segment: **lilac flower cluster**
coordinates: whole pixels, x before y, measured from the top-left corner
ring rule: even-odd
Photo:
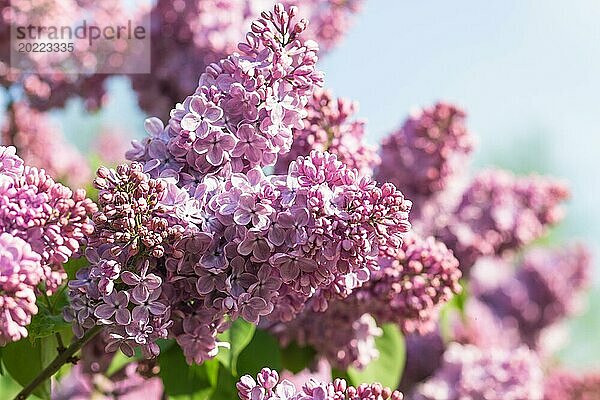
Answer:
[[[597,372],[586,373],[582,375],[578,375],[567,371],[558,370],[553,372],[545,379],[544,388],[544,400],[591,400],[600,398],[600,374]]]
[[[122,165],[115,170],[99,168],[94,185],[99,191],[99,210],[92,216],[95,227],[94,233],[88,236],[86,255],[91,267],[80,269],[77,273],[76,279],[69,282],[71,306],[65,310],[65,319],[73,322],[74,331],[80,338],[86,330],[97,324],[106,325],[110,339],[106,351],[113,351],[119,347],[126,355],[133,355],[133,347],[139,345],[147,356],[157,355],[159,350],[155,340],[167,337],[167,330],[172,324],[168,303],[162,291],[162,278],[148,270],[156,268],[166,252],[172,252],[173,246],[182,236],[185,229],[185,221],[178,218],[162,200],[169,200],[165,195],[167,187],[165,181],[152,179],[142,172],[142,165],[134,163],[130,166]]]
[[[502,326],[515,326],[521,341],[533,348],[538,348],[540,336],[544,330],[580,310],[583,293],[590,282],[591,264],[590,256],[586,248],[580,244],[556,249],[537,248],[527,251],[514,274],[490,287],[474,284],[474,293],[493,313],[500,321]]]
[[[472,400],[480,399],[493,400],[541,400],[543,395],[543,376],[541,366],[535,353],[523,347],[515,350],[497,349],[487,349],[483,350],[470,345],[461,345],[454,343],[449,346],[444,355],[442,366],[435,375],[417,388],[413,396],[415,400]]]
[[[30,107],[26,102],[16,102],[9,106],[9,111],[3,125],[0,129],[0,133],[3,142],[16,147],[20,155],[28,165],[44,168],[46,172],[56,179],[66,182],[70,185],[81,185],[88,181],[91,175],[87,161],[78,149],[72,145],[52,123],[47,115]]]
[[[375,344],[375,338],[382,335],[382,331],[377,325],[373,317],[366,313],[357,316],[357,312],[342,301],[333,301],[325,313],[306,311],[290,322],[274,329],[279,335],[282,345],[286,346],[293,341],[302,346],[308,345],[335,367],[345,371],[349,366],[361,369],[380,356]],[[283,330],[277,332],[278,328]]]
[[[568,196],[568,191],[563,183],[553,179],[536,176],[524,177],[516,177],[508,172],[499,170],[488,170],[478,174],[463,194],[458,206],[453,212],[449,222],[439,233],[439,238],[453,251],[460,262],[463,273],[467,273],[479,257],[499,255],[509,250],[513,250],[531,242],[544,234],[547,226],[557,223],[563,218],[563,211],[560,205]]]
[[[264,367],[255,379],[248,375],[243,376],[237,384],[238,393],[240,400],[403,400],[402,393],[383,386],[377,383],[369,384],[362,384],[357,387],[349,386],[344,379],[336,379],[331,383],[324,383],[311,379],[303,385],[300,391],[290,382],[286,380],[281,381],[277,372]]]
[[[364,304],[368,311],[380,322],[395,322],[407,333],[417,331],[423,333],[431,331],[435,326],[435,321],[440,305],[444,304],[456,294],[461,292],[459,281],[461,274],[458,261],[442,242],[436,240],[432,237],[421,238],[416,235],[407,235],[401,247],[397,249],[390,248],[379,257],[380,270],[374,273],[373,278],[356,293],[357,304]]]
[[[310,298],[324,308],[331,295],[344,296],[368,279],[379,249],[399,245],[400,235],[408,228],[407,215],[410,205],[393,186],[385,185],[379,188],[367,178],[358,179],[355,171],[345,167],[332,155],[314,152],[293,162],[288,176],[274,176],[267,179],[260,170],[252,170],[245,174],[234,174],[226,180],[221,192],[210,192],[204,229],[213,237],[208,243],[189,242],[186,246],[195,246],[194,256],[189,256],[189,250],[172,261],[176,292],[189,297],[189,285],[194,284],[199,301],[208,308],[204,314],[189,307],[189,300],[182,301],[180,311],[184,314],[196,313],[192,316],[187,316],[179,342],[189,358],[199,362],[211,355],[198,353],[192,345],[207,325],[218,327],[224,314],[234,318],[238,316],[256,324],[262,315],[276,321],[293,319]]]
[[[378,356],[373,340],[381,332],[372,318],[381,324],[391,322],[399,325],[404,332],[418,332],[422,334],[433,330],[440,305],[446,303],[455,293],[459,293],[461,288],[458,282],[461,275],[457,261],[443,244],[430,237],[425,239],[410,234],[405,237],[400,248],[388,247],[379,254],[378,261],[379,269],[373,272],[370,280],[354,291],[345,299],[332,301],[327,310],[307,310],[291,322],[272,328],[284,344],[294,341],[311,346],[335,365],[341,368],[346,368],[351,365],[361,369]]]
[[[294,130],[293,144],[289,153],[279,157],[275,169],[275,173],[285,173],[290,163],[298,157],[308,155],[312,150],[327,151],[336,155],[338,159],[349,167],[358,169],[362,175],[372,175],[373,170],[380,160],[374,148],[364,143],[365,122],[360,120],[351,120],[352,116],[357,112],[358,104],[343,98],[334,99],[331,93],[325,90],[315,90],[305,109],[309,113],[305,119],[303,128]]]
[[[402,188],[406,193],[418,206],[435,193],[448,189],[459,174],[464,170],[474,146],[474,139],[465,126],[465,113],[456,106],[443,102],[439,102],[412,115],[405,121],[402,127],[383,140],[381,148],[381,154],[382,162],[376,173],[376,179],[391,182]]]
[[[302,128],[303,109],[313,88],[322,84],[322,73],[315,70],[318,46],[314,41],[302,41],[300,37],[307,24],[305,20],[295,21],[296,9],[285,10],[281,5],[276,5],[272,12],[264,12],[259,19],[252,24],[252,31],[246,35],[246,41],[239,44],[240,54],[235,53],[216,63],[209,65],[200,78],[199,85],[195,92],[172,110],[168,126],[164,130],[160,121],[153,119],[146,125],[151,136],[142,143],[138,143],[127,155],[130,160],[145,162],[145,171],[156,177],[172,177],[192,192],[196,183],[209,174],[227,175],[232,172],[245,172],[257,166],[266,166],[275,164],[278,155],[289,151],[292,141],[292,128]]]
[[[85,191],[80,189],[73,192],[68,188],[54,181],[43,169],[27,166],[16,156],[14,148],[0,147],[2,174],[0,178],[0,232],[5,232],[25,240],[40,257],[44,275],[45,290],[54,292],[66,276],[62,266],[79,248],[80,244],[93,229],[88,218],[96,209],[96,205],[86,197]]]
[[[19,340],[28,334],[26,327],[31,321],[31,316],[37,313],[35,288],[43,278],[43,271],[40,264],[41,258],[39,254],[35,253],[25,241],[8,233],[4,232],[0,234],[0,310],[0,345],[4,345],[9,342]]]
[[[275,5],[275,1],[237,0],[204,1],[198,0],[187,0],[174,2],[167,0],[159,0],[152,10],[151,52],[162,56],[152,58],[152,75],[135,75],[131,77],[134,90],[138,93],[138,101],[142,109],[151,115],[165,118],[164,112],[176,102],[193,92],[198,81],[198,71],[202,71],[212,63],[237,50],[237,44],[253,21],[260,16],[260,12]],[[327,50],[334,46],[348,29],[353,14],[358,12],[360,0],[304,0],[287,0],[282,3],[287,8],[300,5],[299,16],[310,20],[305,37],[319,42]]]

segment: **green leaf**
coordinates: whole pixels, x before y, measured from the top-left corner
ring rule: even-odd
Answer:
[[[23,387],[29,384],[51,361],[57,355],[56,350],[57,344],[55,338],[51,336],[34,341],[25,339],[9,344],[3,348],[3,355],[2,359],[5,369],[12,378]],[[42,399],[50,399],[50,379],[36,387],[33,393]]]
[[[212,400],[236,399],[239,397],[237,391],[236,387],[236,383],[237,379],[231,374],[229,370],[221,366],[218,372],[218,381],[216,386],[209,399]]]
[[[405,345],[403,337],[398,327],[393,324],[386,324],[382,326],[383,336],[376,338],[376,346],[380,353],[378,358],[361,370],[353,368],[349,368],[347,372],[349,379],[353,385],[358,385],[362,383],[370,383],[379,382],[384,386],[395,388],[398,386],[405,363]]]
[[[158,358],[160,369],[160,374],[166,393],[173,399],[195,399],[193,400],[207,399],[212,390],[217,384],[219,364],[217,360],[209,360],[200,365],[188,365],[181,349],[179,346],[172,346],[167,350],[162,352]]]
[[[219,341],[229,343],[230,347],[228,348],[220,347],[216,358],[220,361],[223,366],[230,370],[233,376],[237,376],[237,360],[239,355],[251,341],[256,329],[256,326],[241,319],[236,319],[226,331],[218,335]]]
[[[47,337],[56,333],[69,332],[72,325],[63,320],[62,310],[68,303],[67,293],[64,286],[57,293],[52,296],[39,296],[36,304],[38,308],[38,313],[32,317],[31,324],[27,327],[30,340],[38,339]]]
[[[315,350],[309,346],[300,347],[296,342],[292,342],[289,346],[281,350],[282,362],[284,368],[294,373],[298,373],[308,367],[314,359],[316,354]]]
[[[240,376],[247,374],[254,376],[264,367],[268,367],[278,371],[282,370],[282,357],[278,340],[271,334],[261,329],[257,329],[251,341],[245,349],[239,354],[237,365],[237,369]]]

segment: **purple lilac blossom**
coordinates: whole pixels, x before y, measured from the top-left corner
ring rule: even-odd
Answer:
[[[577,244],[560,248],[535,248],[528,250],[516,268],[515,272],[495,285],[478,285],[476,280],[473,286],[473,294],[491,310],[505,330],[516,330],[521,341],[533,348],[538,348],[541,334],[548,328],[577,313],[582,307],[583,294],[591,282],[591,259],[589,251],[582,245]]]
[[[364,142],[365,122],[360,120],[353,119],[354,114],[358,111],[358,104],[343,98],[335,99],[329,91],[323,90],[315,90],[305,108],[308,114],[304,121],[304,127],[300,129],[294,129],[293,143],[290,152],[278,158],[275,168],[275,173],[285,173],[290,163],[298,157],[308,155],[312,150],[327,151],[336,155],[338,159],[349,167],[358,169],[362,175],[372,175],[374,167],[379,164],[380,160],[375,149]]]
[[[0,146],[0,175],[13,179],[23,174],[24,164],[22,159],[16,154],[16,148],[13,146]]]
[[[418,206],[414,209],[419,215],[423,204],[437,193],[450,189],[457,177],[463,173],[474,147],[474,138],[465,126],[465,113],[457,107],[449,103],[439,102],[432,106],[420,110],[409,117],[400,129],[392,133],[389,137],[385,138],[381,146],[381,164],[376,172],[376,178],[381,181],[389,181],[402,188],[406,193]]]
[[[271,12],[263,12],[260,18],[253,22],[244,42],[238,45],[239,53],[235,52],[217,63],[210,64],[201,76],[195,92],[172,109],[167,127],[163,128],[159,119],[150,119],[146,126],[150,136],[141,143],[134,143],[134,148],[126,154],[129,160],[144,162],[146,171],[154,177],[172,177],[193,194],[196,184],[209,174],[227,175],[232,172],[245,172],[255,167],[274,165],[279,154],[287,153],[292,143],[292,128],[303,128],[302,118],[307,114],[304,108],[314,87],[322,86],[323,74],[315,69],[318,47],[317,42],[301,39],[308,22],[296,18],[297,8],[291,7],[288,12],[280,5],[276,5]]]
[[[31,321],[31,317],[37,313],[36,298],[36,287],[43,278],[43,271],[40,263],[41,259],[40,255],[33,251],[30,245],[20,238],[5,232],[0,234],[0,345],[4,345],[10,342],[20,340],[28,335],[26,327]]]
[[[332,364],[343,369],[349,366],[360,368],[365,366],[378,355],[374,345],[374,340],[381,332],[374,320],[381,324],[391,322],[396,323],[406,333],[417,332],[424,334],[435,329],[439,307],[460,291],[458,262],[444,245],[431,237],[423,239],[413,234],[405,235],[401,248],[389,247],[380,253],[378,260],[379,269],[373,271],[370,279],[344,299],[332,300],[326,310],[316,307],[308,308],[295,319],[287,323],[276,325],[272,328],[284,345],[292,341],[315,348],[319,354],[323,354]]]
[[[408,234],[399,249],[389,248],[378,257],[380,269],[375,272],[371,280],[356,292],[357,303],[365,305],[367,311],[373,315],[379,323],[392,322],[397,323],[405,333],[417,331],[423,333],[433,330],[440,307],[462,290],[459,281],[461,274],[458,261],[444,244],[432,237],[422,238],[414,234]]]
[[[151,11],[151,36],[152,54],[160,54],[162,57],[152,57],[151,74],[138,74],[131,76],[132,84],[138,95],[138,101],[142,109],[150,115],[166,118],[165,111],[174,104],[194,91],[198,81],[199,73],[212,63],[238,50],[236,46],[254,20],[260,17],[260,13],[267,9],[272,9],[275,0],[222,0],[218,1],[186,0],[179,1],[159,0]],[[298,15],[311,21],[303,37],[317,41],[326,50],[330,50],[341,38],[349,28],[353,15],[359,12],[361,0],[287,0],[282,3],[286,7],[299,6]]]
[[[486,170],[477,175],[463,194],[458,206],[452,213],[449,222],[435,235],[453,251],[460,263],[463,274],[468,274],[475,261],[483,256],[500,255],[510,250],[514,250],[535,240],[543,235],[549,226],[556,224],[563,218],[563,210],[561,204],[568,196],[568,190],[562,182],[552,179],[538,176],[518,177],[508,172],[500,170]]]
[[[172,324],[168,302],[162,292],[162,278],[148,270],[159,267],[158,262],[166,252],[171,252],[175,243],[181,238],[186,226],[186,221],[180,220],[168,206],[161,202],[167,187],[166,182],[152,179],[142,172],[140,164],[120,165],[115,171],[103,167],[98,170],[94,185],[99,191],[98,210],[92,217],[95,227],[94,233],[88,237],[86,253],[90,266],[79,270],[75,279],[69,282],[70,308],[64,309],[65,319],[72,322],[76,336],[82,336],[84,331],[97,324],[105,325],[109,340],[106,347],[107,351],[113,351],[119,348],[127,355],[133,355],[133,346],[140,346],[147,356],[157,355],[159,350],[155,340],[167,337],[167,330]]]
[[[451,343],[445,352],[442,365],[434,375],[424,383],[418,386],[412,397],[416,400],[476,400],[480,399],[493,400],[541,400],[543,395],[543,376],[541,366],[536,354],[524,347],[513,350],[509,350],[501,348],[491,348],[481,349],[471,345],[463,345]]]
[[[336,379],[331,383],[325,383],[310,379],[299,390],[290,382],[286,380],[280,381],[278,372],[264,367],[255,379],[249,375],[242,376],[237,384],[238,393],[240,400],[402,400],[404,396],[400,392],[383,386],[377,383],[369,384],[362,384],[357,387],[349,386],[344,379]]]
[[[88,217],[98,208],[86,195],[85,190],[79,189],[74,192],[70,189],[55,181],[42,169],[26,166],[18,176],[3,174],[0,179],[0,232],[7,232],[28,242],[33,250],[40,255],[44,276],[45,289],[49,292],[54,292],[66,277],[62,265],[71,257],[78,252],[80,244],[93,229]],[[0,153],[13,154],[10,148],[0,147]]]
[[[290,320],[296,311],[286,308],[291,298],[303,303],[316,294],[322,295],[321,304],[335,295],[344,296],[367,280],[376,263],[378,252],[400,245],[403,233],[410,227],[407,220],[410,204],[390,183],[378,188],[369,178],[360,178],[355,170],[348,169],[332,155],[313,152],[310,156],[298,159],[291,164],[289,175],[267,177],[257,168],[244,173],[235,173],[224,179],[208,178],[196,188],[195,196],[161,178],[154,179],[143,173],[141,164],[123,165],[114,170],[100,168],[94,185],[100,189],[99,200],[100,211],[94,214],[95,232],[88,240],[87,255],[92,268],[79,270],[77,280],[70,282],[73,307],[67,313],[67,318],[75,321],[76,333],[80,334],[95,323],[107,324],[114,341],[109,347],[119,346],[131,355],[132,347],[139,344],[148,356],[159,352],[154,341],[170,332],[177,338],[189,361],[200,362],[217,354],[215,335],[226,327],[225,316],[240,317],[255,324],[264,316]]]

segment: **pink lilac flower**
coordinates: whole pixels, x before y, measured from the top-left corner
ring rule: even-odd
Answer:
[[[311,97],[305,108],[308,114],[304,121],[304,128],[294,130],[294,141],[289,153],[279,158],[275,167],[275,173],[286,173],[289,163],[298,157],[308,155],[312,150],[327,151],[337,156],[338,160],[352,168],[356,168],[364,175],[372,175],[374,167],[378,165],[380,161],[375,149],[364,142],[365,122],[360,120],[356,120],[352,118],[357,111],[358,107],[357,103],[343,98],[334,99],[330,91],[316,90]]]
[[[145,121],[150,137],[132,148],[127,157],[140,161],[111,170],[100,168],[95,184],[99,190],[100,211],[93,216],[97,232],[90,237],[87,255],[92,267],[70,284],[73,307],[66,313],[79,335],[95,323],[105,324],[112,340],[107,347],[130,353],[139,345],[148,357],[157,354],[156,339],[169,335],[177,340],[189,362],[201,363],[218,352],[216,335],[228,327],[228,321],[240,318],[255,324],[267,317],[274,321],[291,320],[312,297],[322,311],[331,299],[345,296],[368,280],[379,252],[401,245],[403,233],[409,230],[408,215],[411,205],[392,184],[378,184],[337,160],[336,155],[314,151],[291,162],[288,174],[266,176],[261,167],[274,164],[278,154],[288,150],[292,139],[291,129],[301,127],[302,110],[313,88],[321,83],[322,75],[314,70],[316,43],[300,40],[307,21],[295,19],[296,9],[277,6],[257,19],[238,52],[208,67],[195,94],[174,108],[167,128],[156,118]],[[118,309],[131,312],[131,323],[124,325],[115,320]],[[111,294],[128,291],[129,303],[126,307]],[[249,146],[266,146],[258,158]]]
[[[314,87],[322,85],[323,74],[315,69],[318,47],[314,41],[303,40],[303,33],[308,22],[295,18],[298,9],[291,7],[288,12],[280,5],[276,5],[270,12],[265,12],[253,23],[245,41],[238,45],[239,53],[235,52],[218,62],[208,65],[201,76],[195,92],[171,110],[168,126],[164,130],[159,122],[148,123],[152,137],[141,143],[137,143],[128,155],[129,159],[146,163],[146,171],[154,177],[170,176],[180,180],[183,174],[192,176],[199,180],[210,174],[226,175],[231,172],[244,172],[256,167],[274,165],[278,155],[289,151],[292,141],[292,129],[302,127],[303,110]],[[253,151],[249,145],[257,146]]]
[[[540,336],[544,330],[568,317],[577,313],[581,308],[584,290],[590,285],[591,261],[589,252],[582,244],[553,249],[535,248],[526,252],[513,275],[499,282],[494,287],[474,287],[474,293],[493,313],[501,322],[503,326],[515,326],[521,341],[533,348],[539,347]]]
[[[390,247],[380,253],[378,260],[380,269],[374,271],[370,280],[352,292],[347,298],[330,301],[329,307],[325,310],[320,307],[318,299],[312,301],[314,309],[307,309],[292,321],[275,326],[273,330],[284,344],[294,341],[311,346],[335,365],[343,369],[352,366],[360,368],[365,366],[378,355],[374,345],[374,338],[381,333],[374,320],[381,324],[392,322],[398,324],[405,333],[417,332],[424,334],[434,329],[439,307],[461,290],[458,281],[460,274],[457,261],[446,247],[432,238],[422,239],[414,235],[407,235],[399,249]]]
[[[166,110],[180,100],[194,91],[199,77],[198,71],[202,71],[212,63],[238,50],[236,46],[254,20],[260,17],[261,12],[274,7],[275,0],[222,0],[215,2],[196,0],[173,1],[159,0],[152,10],[151,48],[152,54],[161,54],[161,57],[152,57],[151,74],[138,74],[131,76],[133,87],[138,95],[138,101],[142,109],[151,115],[167,118]],[[317,41],[325,50],[329,50],[339,41],[349,28],[354,14],[358,13],[361,0],[304,0],[287,0],[283,2],[284,7],[299,6],[298,13],[300,17],[310,20],[304,37]]]
[[[367,309],[380,323],[395,322],[406,332],[417,331],[423,333],[430,331],[435,327],[435,321],[439,308],[462,290],[459,281],[461,274],[458,261],[442,242],[436,240],[432,237],[421,238],[416,235],[408,235],[399,249],[390,248],[379,256],[380,271],[375,272],[371,280],[356,293],[357,304],[365,304]]]
[[[568,191],[563,183],[553,179],[536,176],[517,177],[508,172],[499,170],[488,170],[478,174],[463,194],[459,204],[446,225],[436,235],[453,251],[460,263],[462,272],[466,275],[474,263],[479,257],[498,255],[510,250],[514,250],[533,241],[543,235],[548,227],[560,221],[564,215],[561,204],[568,196]]]
[[[167,183],[149,178],[142,170],[141,164],[121,165],[115,170],[101,167],[93,184],[100,190],[98,204],[100,208],[92,217],[95,227],[94,233],[88,236],[86,255],[91,267],[77,271],[76,279],[69,282],[71,306],[65,310],[65,318],[74,323],[74,331],[79,336],[96,324],[106,325],[110,340],[106,348],[112,350],[119,348],[127,354],[133,354],[133,347],[139,345],[148,356],[158,354],[157,338],[166,338],[168,328],[172,323],[167,300],[162,292],[163,278],[149,271],[149,265],[155,267],[158,262],[182,236],[187,224],[169,212],[169,206],[160,202],[166,191]]]
[[[290,381],[280,379],[278,372],[264,367],[254,380],[250,375],[243,375],[237,383],[238,395],[241,400],[403,400],[402,393],[383,386],[377,383],[369,384],[362,384],[357,387],[349,386],[344,379],[336,379],[331,383],[325,383],[310,379],[298,390]]]
[[[600,374],[597,372],[591,372],[576,374],[570,371],[562,370],[551,371],[551,374],[545,379],[544,388],[544,400],[591,400],[600,398]]]
[[[43,271],[40,264],[41,259],[39,255],[31,249],[30,245],[20,238],[5,232],[0,234],[0,345],[4,345],[10,342],[19,340],[28,335],[26,327],[31,321],[31,317],[37,313],[36,298],[36,287],[43,278]]]
[[[88,217],[96,210],[96,205],[86,197],[85,191],[81,189],[74,191],[56,182],[42,170],[33,167],[25,166],[21,175],[11,178],[6,175],[0,181],[0,232],[6,232],[26,240],[40,257],[45,276],[43,280],[47,291],[53,292],[66,276],[61,266],[79,250],[80,244],[93,229]],[[0,151],[7,152],[6,148],[0,146]]]
[[[34,109],[24,102],[16,102],[11,105],[5,121],[0,130],[3,143],[16,147],[19,154],[27,165],[43,168],[50,175],[54,178],[66,182],[70,185],[81,185],[88,182],[91,174],[88,166],[88,162],[80,151],[68,142],[61,132],[45,114]]]
[[[465,113],[457,107],[449,103],[439,102],[432,106],[425,108],[410,116],[399,130],[395,131],[382,142],[381,153],[382,162],[376,173],[376,179],[391,182],[404,190],[407,196],[417,204],[416,212],[420,214],[423,203],[437,193],[447,190],[454,184],[458,176],[462,175],[474,146],[474,139],[465,126]]]
[[[478,399],[495,400],[541,400],[543,395],[543,375],[539,361],[535,353],[523,347],[515,350],[508,350],[500,348],[481,349],[471,345],[461,345],[454,343],[449,345],[444,355],[442,366],[435,375],[417,388],[413,396],[414,400],[474,400]]]

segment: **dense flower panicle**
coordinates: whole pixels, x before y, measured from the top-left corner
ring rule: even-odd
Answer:
[[[568,247],[553,249],[535,248],[527,252],[513,275],[501,281],[495,286],[483,288],[475,283],[474,293],[500,320],[503,326],[516,328],[521,340],[532,348],[537,348],[541,333],[547,328],[576,313],[581,307],[583,293],[590,283],[591,265],[590,254],[583,245],[573,245]]]
[[[304,121],[304,127],[300,129],[294,129],[292,146],[290,152],[278,158],[275,168],[275,173],[286,173],[290,162],[298,157],[308,155],[312,150],[327,151],[336,155],[338,159],[349,167],[358,169],[362,175],[372,175],[374,167],[379,164],[380,160],[375,148],[364,143],[365,121],[351,119],[357,111],[358,104],[343,98],[335,99],[329,91],[323,90],[315,90],[305,109],[308,114]]]
[[[88,258],[93,266],[88,270],[82,270],[76,283],[71,282],[73,306],[67,318],[75,319],[78,334],[99,320],[107,320],[114,337],[122,337],[121,345],[141,345],[149,355],[158,349],[137,340],[134,334],[123,335],[122,328],[137,322],[131,305],[149,299],[149,311],[163,324],[169,324],[160,317],[167,314],[174,324],[166,329],[177,339],[189,361],[199,363],[217,353],[216,334],[227,327],[226,320],[241,317],[255,325],[263,316],[278,321],[292,319],[311,298],[324,310],[329,299],[345,296],[368,280],[380,251],[401,245],[402,236],[410,227],[408,220],[410,204],[390,183],[378,188],[374,182],[341,164],[333,154],[313,152],[308,156],[299,158],[291,164],[289,176],[267,176],[258,168],[223,178],[209,177],[197,185],[193,195],[162,178],[150,178],[139,163],[119,166],[116,170],[100,169],[94,185],[100,189],[99,200],[100,211],[93,215],[96,231],[88,240]]]
[[[163,292],[163,277],[158,275],[164,254],[173,252],[175,243],[183,237],[187,221],[180,219],[168,203],[167,182],[153,179],[142,172],[142,165],[135,163],[131,165],[121,165],[115,170],[102,167],[98,171],[94,185],[99,191],[98,210],[92,217],[95,227],[94,233],[88,237],[86,255],[91,267],[80,269],[77,273],[76,279],[69,282],[71,307],[65,310],[65,318],[73,323],[76,336],[82,336],[85,330],[97,324],[105,325],[110,339],[106,347],[107,351],[113,351],[119,348],[127,355],[133,355],[133,348],[138,345],[147,356],[157,355],[159,350],[155,340],[167,337],[167,330],[172,324],[168,300]]]
[[[43,169],[54,178],[65,181],[70,185],[81,185],[89,181],[91,175],[87,161],[78,149],[71,145],[45,114],[34,109],[24,102],[18,102],[12,104],[4,124],[1,129],[2,142],[15,146],[26,164]]]
[[[251,24],[265,10],[273,7],[275,0],[227,0],[215,1],[187,0],[174,2],[169,0],[159,0],[152,11],[152,23],[151,36],[152,54],[161,54],[161,57],[152,57],[152,74],[148,75],[137,74],[131,77],[134,89],[138,94],[138,101],[142,109],[150,115],[166,118],[165,111],[174,104],[194,91],[198,81],[199,73],[212,63],[237,50],[237,43],[243,38]],[[353,15],[357,13],[360,7],[360,0],[341,1],[337,0],[287,0],[282,3],[287,8],[295,5],[299,6],[298,15],[311,21],[304,36],[318,42],[326,50],[331,49],[348,29]]]
[[[372,272],[372,278],[350,294],[347,298],[331,300],[327,309],[306,310],[292,321],[273,327],[273,331],[279,336],[284,345],[292,341],[311,346],[326,357],[331,363],[341,368],[352,366],[359,368],[366,366],[378,354],[374,346],[374,338],[381,333],[373,318],[380,324],[391,322],[398,324],[405,333],[416,332],[424,334],[434,329],[439,306],[461,291],[458,281],[461,276],[457,261],[446,247],[432,238],[422,239],[409,233],[405,238],[400,248],[389,247],[381,252],[378,259],[379,269]]]
[[[294,341],[302,346],[308,345],[335,367],[345,371],[349,366],[361,369],[379,357],[379,353],[375,345],[375,338],[382,335],[382,331],[377,325],[372,316],[368,314],[357,315],[356,311],[341,302],[331,302],[330,306],[324,314],[310,310],[303,313],[289,323],[279,327],[280,333],[275,329],[284,347]]]
[[[273,165],[278,155],[288,152],[292,143],[292,128],[302,128],[302,119],[305,115],[304,107],[313,88],[322,84],[323,75],[315,69],[318,46],[313,40],[302,41],[302,33],[306,28],[307,21],[296,19],[296,8],[285,9],[280,5],[276,5],[271,12],[265,12],[252,25],[252,30],[238,46],[240,53],[234,53],[216,63],[209,65],[201,76],[195,93],[171,110],[170,119],[166,130],[157,119],[149,120],[147,127],[151,136],[142,143],[135,143],[132,151],[128,152],[128,159],[145,162],[145,170],[153,176],[173,177],[179,181],[199,181],[209,174],[225,174],[248,171],[252,168]]]
[[[4,174],[0,180],[0,232],[7,232],[28,242],[34,251],[41,256],[41,263],[44,270],[44,281],[47,291],[52,292],[58,287],[66,276],[62,268],[63,264],[78,251],[80,244],[93,229],[88,217],[96,210],[96,205],[86,197],[85,191],[80,189],[75,192],[55,181],[43,171],[33,167],[25,166],[21,175],[12,178]],[[6,148],[0,146],[0,151],[7,153]]]
[[[544,388],[544,400],[592,400],[600,398],[600,375],[598,372],[586,373],[582,375],[577,375],[571,372],[558,370],[553,372],[545,379]]]
[[[545,233],[547,227],[560,221],[564,215],[561,204],[568,196],[568,190],[562,182],[553,179],[537,176],[517,177],[508,172],[499,170],[488,170],[478,174],[464,193],[460,202],[448,223],[437,235],[454,253],[460,262],[463,274],[467,274],[477,259],[483,256],[500,255],[506,251],[514,250],[537,239]]]
[[[376,173],[376,178],[381,181],[389,181],[402,188],[408,197],[412,199],[417,205],[417,210],[420,214],[420,204],[434,195],[449,188],[458,175],[462,174],[474,146],[474,139],[465,126],[465,113],[454,105],[440,102],[431,107],[425,108],[410,117],[401,128],[384,139],[381,148],[381,157],[382,161]]]
[[[430,331],[435,327],[435,320],[439,307],[461,291],[459,281],[461,274],[458,261],[443,243],[431,237],[423,238],[413,234],[407,235],[400,248],[389,248],[378,257],[380,270],[375,272],[371,280],[356,292],[357,304],[364,304],[365,310],[373,315],[380,323],[389,322],[397,323],[406,333],[417,331],[423,333]]]
[[[474,346],[452,343],[445,352],[442,365],[435,375],[417,388],[412,398],[419,400],[541,400],[543,395],[543,376],[541,366],[535,353],[523,347],[515,350],[509,350],[498,348],[480,349]]]
[[[293,161],[288,176],[265,177],[260,170],[254,169],[245,174],[234,174],[221,185],[221,189],[209,193],[203,230],[212,237],[208,242],[200,237],[187,243],[197,254],[191,257],[189,250],[174,258],[169,264],[178,277],[175,281],[180,293],[189,293],[186,287],[195,287],[198,299],[207,309],[185,320],[180,343],[190,358],[194,356],[192,339],[214,331],[203,327],[210,326],[219,327],[223,316],[240,317],[255,324],[264,316],[274,321],[290,321],[311,298],[322,310],[331,297],[345,296],[369,278],[379,249],[398,245],[403,232],[408,228],[407,216],[410,205],[392,186],[376,187],[374,182],[357,176],[356,172],[345,167],[333,155],[313,152],[310,156]],[[216,351],[214,344],[206,348],[205,359]],[[190,314],[190,306],[182,306],[182,312]]]
[[[0,346],[12,341],[17,341],[28,335],[26,327],[31,322],[31,318],[37,311],[35,290],[37,285],[43,278],[43,271],[40,263],[41,259],[39,255],[32,250],[30,245],[23,240],[8,233],[0,233]]]
[[[369,384],[362,384],[357,387],[349,386],[344,379],[336,379],[331,383],[324,383],[311,379],[304,384],[300,390],[287,380],[281,380],[278,373],[268,368],[263,368],[255,379],[249,375],[243,375],[237,384],[238,393],[240,400],[365,400],[403,400],[402,393],[383,386],[377,383]]]

